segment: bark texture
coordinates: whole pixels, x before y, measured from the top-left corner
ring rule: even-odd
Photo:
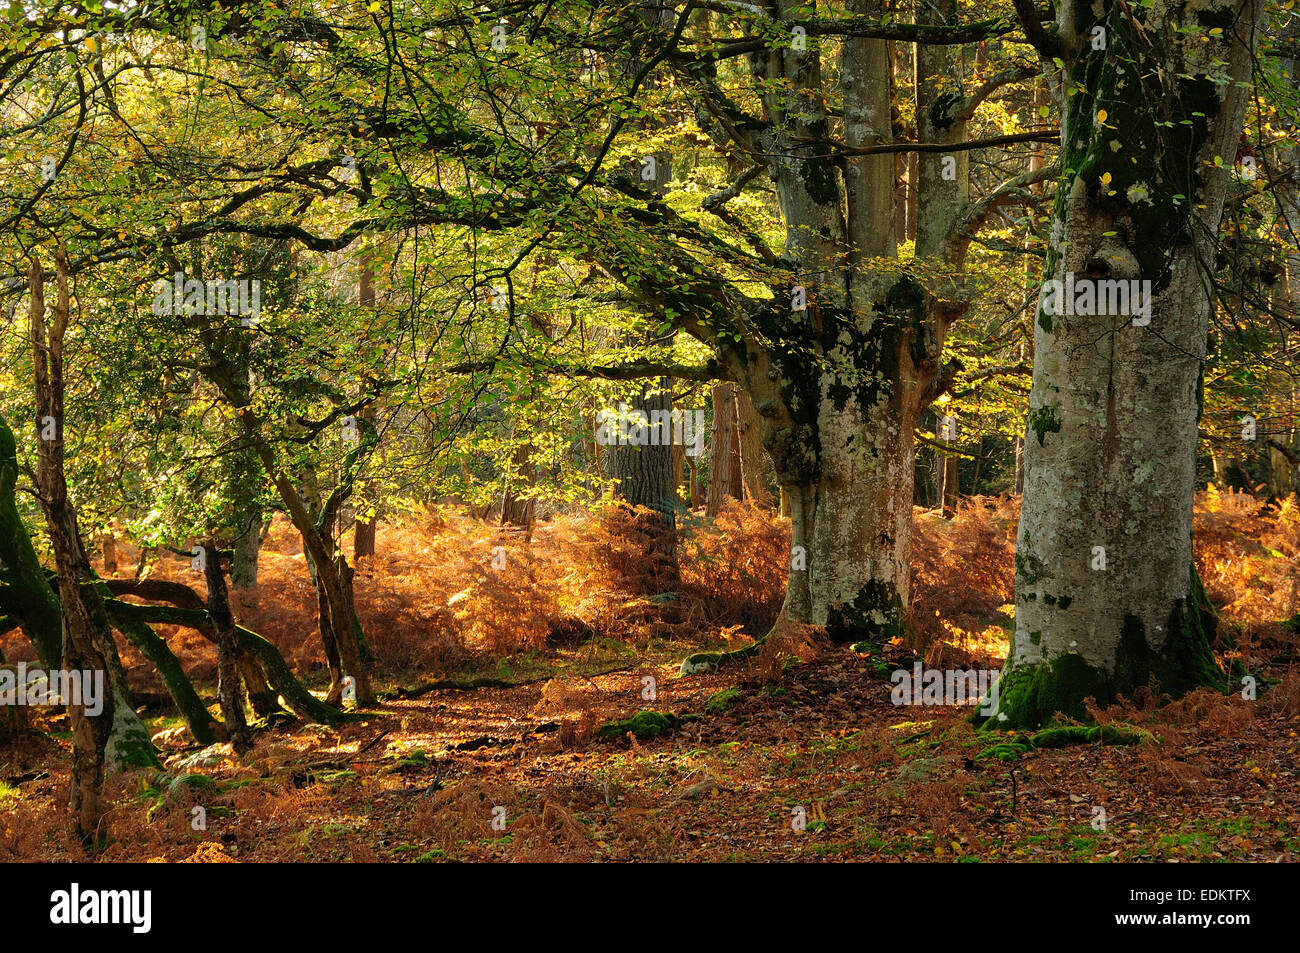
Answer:
[[[206,557],[204,566],[208,609],[216,634],[218,653],[218,692],[223,719],[228,737],[236,753],[240,755],[254,746],[245,715],[245,700],[239,662],[241,653],[235,629],[235,622],[230,608],[224,570],[221,563],[222,554],[216,545],[210,543],[205,546]]]
[[[1235,154],[1248,92],[1236,84],[1248,82],[1261,9],[1254,1],[1155,2],[1147,6],[1063,4],[1058,18],[1064,81],[1078,92],[1056,91],[1062,112],[1063,176],[1058,186],[1046,273],[1048,279],[1151,281],[1150,325],[1133,325],[1136,308],[1092,306],[1093,313],[1065,314],[1060,302],[1044,301],[1036,319],[1034,372],[1026,444],[1026,475],[1016,559],[1016,633],[1002,688],[1000,724],[1034,725],[1059,712],[1081,718],[1086,695],[1104,703],[1156,680],[1169,693],[1217,682],[1219,674],[1209,651],[1192,564],[1192,517],[1200,378],[1210,309],[1209,280],[1197,263],[1211,260],[1229,175],[1213,159]],[[1092,50],[1092,27],[1106,28],[1106,50]]]
[[[608,476],[615,481],[615,496],[630,507],[643,509],[634,518],[636,530],[645,533],[654,563],[654,586],[662,591],[670,591],[676,588],[678,580],[676,517],[676,491],[674,486],[671,434],[661,433],[656,441],[642,445],[612,445],[605,447],[604,459]],[[672,404],[667,381],[646,383],[630,404],[630,410],[643,413],[652,421],[655,414],[671,414]]]

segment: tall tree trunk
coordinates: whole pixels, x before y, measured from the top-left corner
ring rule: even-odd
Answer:
[[[1023,493],[1025,468],[1025,443],[1023,435],[1017,435],[1014,439],[1014,492],[1017,496]]]
[[[1119,306],[1066,309],[1063,294],[1044,296],[1037,315],[1025,482],[1016,559],[1016,632],[1001,690],[1001,724],[1037,725],[1058,711],[1084,718],[1083,699],[1093,695],[1103,705],[1156,679],[1166,692],[1220,681],[1203,629],[1192,560],[1192,507],[1201,367],[1211,306],[1209,279],[1198,263],[1211,261],[1232,162],[1216,166],[1215,157],[1236,155],[1262,6],[1254,0],[1154,0],[1148,5],[1063,5],[1058,18],[1060,42],[1040,41],[1040,53],[1066,62],[1056,100],[1062,111],[1063,177],[1059,184],[1046,275],[1050,279],[1151,281],[1150,315]],[[1105,27],[1106,50],[1092,51],[1093,26]],[[1204,75],[1215,61],[1222,64],[1222,85]]]
[[[715,517],[727,497],[739,498],[743,493],[743,479],[736,423],[735,396],[736,385],[727,381],[712,387],[713,421],[710,451],[710,464],[707,492],[706,515]]]
[[[656,563],[655,584],[663,591],[672,591],[678,584],[676,521],[676,497],[672,473],[672,428],[652,428],[647,432],[650,442],[644,445],[607,445],[604,454],[608,476],[615,481],[615,496],[630,506],[647,508],[650,512],[644,515],[641,527],[650,539],[651,551]],[[630,409],[654,422],[656,414],[671,414],[672,406],[668,380],[645,383]]]
[[[500,521],[502,526],[514,526],[531,528],[534,511],[534,500],[523,496],[519,491],[531,489],[536,480],[536,471],[531,462],[533,448],[531,441],[518,445],[513,452],[505,477]]]
[[[339,636],[333,621],[329,596],[315,560],[309,554],[307,558],[309,571],[314,587],[318,612],[318,632],[321,639],[330,681],[325,700],[330,704],[337,705],[342,704],[343,684],[343,663],[339,648]]]
[[[1282,239],[1285,250],[1285,286],[1278,289],[1282,300],[1279,308],[1294,316],[1300,315],[1300,164],[1292,151],[1289,155],[1290,175],[1275,188],[1281,214]],[[1284,431],[1278,438],[1291,452],[1291,460],[1276,448],[1271,448],[1271,458],[1277,465],[1276,476],[1272,488],[1275,496],[1284,497],[1290,493],[1300,493],[1300,466],[1292,462],[1300,453],[1300,421],[1295,421],[1288,432]],[[1293,87],[1300,86],[1300,57],[1291,56],[1282,61]],[[1294,50],[1300,42],[1300,24],[1293,17],[1286,35]],[[1293,377],[1290,392],[1292,414],[1300,409],[1300,384]]]
[[[363,518],[358,518],[355,525],[353,544],[354,566],[361,558],[374,558],[377,539],[377,507],[371,507]],[[374,260],[373,255],[363,255],[359,268],[359,288],[358,301],[360,306],[366,308],[374,307],[376,303]],[[356,497],[362,501],[372,501],[376,493],[375,486],[369,482],[363,482],[357,489]],[[370,415],[374,412],[368,407],[362,411],[363,415]],[[359,502],[358,509],[363,505]]]
[[[952,519],[955,515],[960,494],[959,479],[959,460],[956,455],[945,453],[940,458],[941,487],[940,491],[941,513],[945,519]]]
[[[831,157],[793,143],[816,140],[824,134],[820,56],[810,53],[778,57],[765,66],[787,89],[767,100],[772,127],[758,138],[760,149],[783,157],[769,166],[786,224],[786,257],[799,263],[800,281],[757,322],[807,341],[808,353],[781,354],[753,347],[733,359],[738,379],[752,397],[762,425],[764,441],[789,504],[793,549],[783,615],[791,620],[824,626],[835,641],[887,638],[902,631],[909,601],[913,433],[929,371],[915,365],[914,339],[923,321],[924,295],[915,280],[880,267],[878,260],[893,258],[893,156],[852,154],[844,160],[842,186]],[[840,70],[846,144],[854,150],[891,141],[888,50],[885,41],[853,37],[843,40]],[[852,0],[848,13],[874,18],[884,11],[879,0]]]
[[[40,262],[33,257],[30,274],[30,330],[33,354],[37,419],[42,435],[38,443],[37,478],[56,566],[57,587],[61,608],[62,644],[62,668],[97,682],[103,707],[92,715],[83,699],[64,698],[73,734],[74,748],[71,783],[70,809],[79,838],[91,845],[107,835],[102,789],[106,766],[106,750],[112,730],[115,700],[107,687],[106,664],[95,645],[94,614],[83,595],[78,576],[79,541],[64,474],[63,457],[64,422],[63,342],[69,316],[69,302],[65,264],[61,248],[57,256],[58,299],[53,324],[45,327],[44,278]]]
[[[767,472],[768,458],[762,444],[762,437],[758,414],[748,393],[739,388],[734,389],[737,431],[736,442],[739,449],[740,465],[746,497],[757,506],[768,508],[772,505],[772,496],[767,483]]]
[[[203,547],[206,555],[204,569],[207,588],[207,606],[215,631],[218,653],[218,692],[221,710],[228,737],[236,753],[242,754],[252,748],[253,742],[245,714],[245,701],[239,663],[241,651],[229,602],[221,551],[214,543],[210,542]]]
[[[689,506],[690,502],[683,494],[683,488],[685,480],[685,450],[681,445],[674,442],[671,448],[672,458],[672,478],[675,491],[675,499],[679,505]]]
[[[258,576],[260,550],[267,522],[259,512],[248,519],[243,530],[234,540],[230,574],[232,588],[236,590],[250,590],[256,588]]]

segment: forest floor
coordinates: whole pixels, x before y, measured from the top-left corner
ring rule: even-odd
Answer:
[[[292,723],[262,727],[253,750],[241,758],[222,745],[199,749],[174,730],[159,738],[167,769],[119,774],[108,781],[111,837],[98,858],[107,861],[637,861],[855,860],[1274,861],[1300,857],[1300,678],[1293,639],[1254,613],[1294,614],[1298,568],[1294,516],[1212,501],[1198,510],[1198,562],[1233,643],[1220,645],[1220,657],[1242,656],[1262,687],[1257,701],[1202,691],[1174,703],[1153,694],[1098,713],[1098,721],[1139,729],[1144,741],[1133,745],[1015,746],[1006,734],[976,730],[965,707],[895,706],[886,674],[924,656],[925,664],[997,669],[1009,618],[977,607],[955,625],[956,611],[927,591],[925,558],[962,551],[953,533],[984,550],[1007,535],[997,507],[921,527],[918,607],[933,604],[950,637],[927,646],[895,644],[871,654],[829,645],[814,632],[784,632],[749,661],[707,673],[679,675],[677,662],[703,647],[736,647],[750,640],[718,613],[706,626],[679,615],[657,629],[635,599],[635,617],[653,633],[645,640],[565,635],[516,652],[470,652],[452,665],[413,665],[379,679],[383,705],[338,728]],[[81,859],[65,810],[71,745],[63,715],[54,712],[0,746],[0,860]],[[650,709],[676,717],[658,738],[598,737],[600,725]],[[514,686],[418,690],[431,678],[486,676]],[[291,545],[271,540],[268,572],[294,559]],[[1007,595],[1005,572],[994,567],[999,583],[981,598],[994,606]],[[172,714],[143,712],[159,733],[180,724]],[[750,551],[762,547],[739,530],[731,542]],[[303,677],[319,691],[319,671],[302,665]],[[979,604],[973,588],[952,605]],[[296,657],[290,640],[277,639],[288,658]],[[987,614],[987,628],[968,621]]]

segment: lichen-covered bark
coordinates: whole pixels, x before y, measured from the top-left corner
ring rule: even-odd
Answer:
[[[794,550],[783,614],[790,619],[826,626],[833,639],[851,641],[895,635],[904,623],[908,601],[913,429],[918,408],[916,359],[921,295],[910,278],[896,266],[892,222],[893,160],[890,155],[848,156],[840,167],[816,142],[830,133],[818,53],[773,50],[755,67],[781,83],[764,102],[770,122],[761,139],[786,225],[784,255],[796,279],[753,321],[766,346],[749,343],[722,353],[757,409],[761,432],[789,506]],[[843,43],[839,80],[844,102],[844,138],[851,149],[891,140],[888,47],[883,41],[852,37]],[[853,0],[851,13],[878,16],[883,9],[878,0]]]
[[[1240,132],[1247,92],[1235,83],[1248,79],[1260,8],[1251,0],[1158,0],[1148,6],[1066,3],[1060,9],[1059,26],[1066,68],[1061,72],[1062,160],[1046,275],[1050,279],[1151,281],[1149,325],[1132,323],[1138,309],[1069,315],[1039,307],[1035,331],[1035,364],[1026,447],[1026,474],[1016,560],[1016,633],[1001,690],[1003,724],[1032,725],[1061,710],[1078,717],[1087,694],[1105,702],[1156,679],[1165,691],[1176,692],[1217,679],[1191,589],[1192,521],[1199,383],[1211,303],[1203,262],[1210,261],[1224,196],[1229,166]],[[1106,50],[1092,50],[1093,26],[1106,28]]]

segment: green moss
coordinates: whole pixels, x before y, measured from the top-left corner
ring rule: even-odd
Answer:
[[[1150,732],[1140,729],[1114,725],[1068,725],[1043,729],[1031,736],[1031,741],[1035,748],[1061,748],[1072,744],[1095,743],[1106,745],[1131,745],[1140,744],[1154,739]]]
[[[1005,762],[1018,761],[1022,755],[1028,751],[1030,746],[1023,742],[999,742],[980,751],[973,760],[978,761],[993,759]]]
[[[678,720],[673,715],[652,711],[641,711],[629,719],[607,723],[599,728],[596,733],[596,738],[623,738],[630,732],[639,740],[649,740],[671,731]]]
[[[906,630],[905,615],[901,600],[893,585],[880,580],[870,579],[860,590],[852,603],[832,606],[829,612],[826,627],[828,637],[837,644],[859,644],[865,641],[883,644],[904,635]]]
[[[1112,725],[1101,726],[1072,724],[1050,727],[1030,734],[1012,733],[1009,739],[984,748],[976,757],[976,761],[995,759],[1003,761],[1015,761],[1031,749],[1047,749],[1062,748],[1073,744],[1136,745],[1157,740],[1154,735],[1143,729],[1130,726]]]
[[[1022,586],[1031,586],[1043,579],[1047,574],[1045,565],[1032,551],[1030,542],[1027,535],[1022,545],[1017,548],[1013,560],[1018,581]],[[1036,598],[1036,593],[1026,593],[1026,600],[1031,597]]]
[[[1060,712],[1081,721],[1087,718],[1082,701],[1088,697],[1101,698],[1110,696],[1109,681],[1105,672],[1094,668],[1079,655],[1070,653],[1030,666],[1013,666],[1004,671],[999,682],[999,707],[997,716],[984,723],[986,727],[1032,728],[1044,724]]]
[[[197,773],[189,773],[174,778],[167,785],[167,793],[176,794],[185,788],[200,789],[210,788],[215,786],[214,780],[205,775]]]
[[[1166,638],[1159,650],[1150,648],[1143,622],[1131,613],[1124,618],[1113,673],[1093,666],[1077,653],[1067,653],[1030,666],[1009,666],[999,681],[999,714],[986,725],[990,727],[1035,728],[1048,722],[1059,713],[1078,721],[1087,721],[1083,700],[1090,697],[1102,705],[1112,704],[1120,694],[1128,695],[1154,681],[1162,691],[1177,696],[1201,685],[1225,690],[1228,680],[1215,663],[1207,634],[1214,624],[1213,615],[1198,603],[1204,592],[1192,566],[1191,598],[1178,601],[1171,609],[1165,629]]]
[[[839,190],[834,165],[828,158],[812,158],[804,161],[802,171],[803,177],[809,197],[818,204],[824,205],[839,201]]]
[[[709,698],[705,705],[705,712],[712,714],[720,714],[724,712],[738,701],[740,696],[740,690],[736,687],[731,687],[719,691]]]
[[[110,772],[129,770],[136,768],[162,768],[161,762],[147,730],[133,710],[115,693],[113,726],[105,750],[105,763]]]
[[[737,650],[726,652],[707,652],[695,653],[684,660],[679,667],[680,674],[687,675],[721,668],[727,665],[750,658],[756,654],[766,639],[766,635],[750,645]]]
[[[1045,435],[1049,433],[1059,433],[1061,429],[1061,420],[1057,408],[1051,404],[1031,410],[1028,419],[1030,428],[1036,435],[1041,447],[1044,443]]]

